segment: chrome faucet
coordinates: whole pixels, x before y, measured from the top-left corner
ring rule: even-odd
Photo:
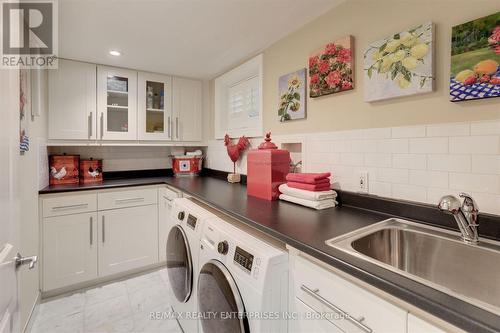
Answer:
[[[438,207],[442,212],[449,213],[453,215],[461,232],[463,241],[470,244],[476,244],[478,241],[478,234],[477,230],[478,222],[477,223],[478,215],[478,206],[472,197],[468,194],[464,193],[460,193],[459,196],[464,199],[463,203],[461,204],[459,199],[452,195],[447,195],[442,197],[439,202]]]

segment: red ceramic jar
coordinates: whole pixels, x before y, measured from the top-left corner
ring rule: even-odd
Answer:
[[[275,144],[271,142],[271,133],[266,134],[265,142],[261,143],[257,149],[250,150],[247,157],[247,194],[256,197],[268,200],[277,200],[279,196],[278,186],[286,182],[286,176],[289,172],[290,168],[290,155],[289,151],[277,148]]]

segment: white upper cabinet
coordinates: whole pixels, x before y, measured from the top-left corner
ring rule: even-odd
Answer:
[[[201,81],[179,78],[173,78],[173,101],[172,140],[179,141],[202,141],[202,85]]]
[[[59,59],[58,69],[49,71],[49,108],[48,135],[49,139],[66,140],[95,140],[97,136],[96,119],[97,115],[96,108],[96,65],[69,60]]]
[[[97,89],[99,118],[98,123],[98,140],[137,140],[137,72],[125,69],[101,66],[97,66]]]
[[[171,77],[150,73],[139,72],[138,77],[138,140],[172,140],[172,81]]]

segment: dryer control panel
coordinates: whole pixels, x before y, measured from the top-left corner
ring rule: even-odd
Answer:
[[[246,251],[242,249],[238,246],[236,246],[234,257],[234,262],[241,266],[242,267],[249,273],[251,272],[254,256]]]
[[[187,225],[191,227],[194,231],[196,228],[197,218],[194,216],[190,214],[188,214],[187,223]]]

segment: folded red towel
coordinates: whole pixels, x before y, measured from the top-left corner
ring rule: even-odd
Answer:
[[[296,182],[289,182],[286,184],[290,187],[300,189],[317,192],[318,191],[325,191],[330,190],[330,183],[313,184],[309,184]]]
[[[290,173],[286,176],[286,180],[288,181],[304,183],[310,184],[314,184],[321,180],[328,179],[326,178],[330,177],[331,173],[327,172],[325,173]]]

